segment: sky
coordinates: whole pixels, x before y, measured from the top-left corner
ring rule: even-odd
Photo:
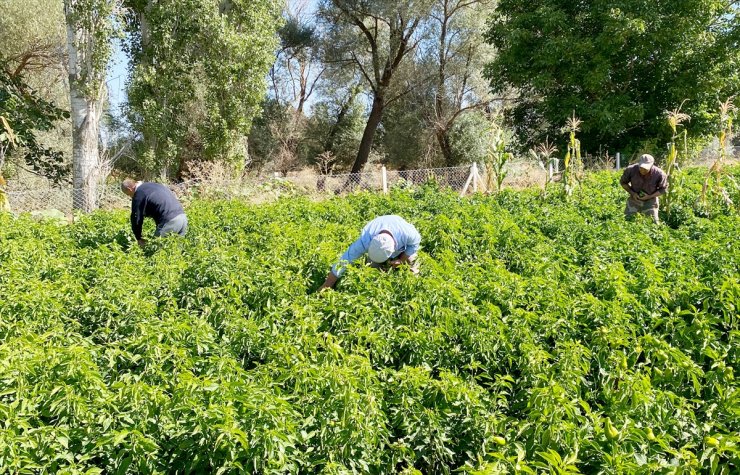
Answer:
[[[109,92],[109,100],[112,110],[119,116],[121,112],[121,107],[126,101],[125,84],[128,73],[128,59],[126,55],[122,50],[120,42],[116,42],[112,60],[108,72],[106,80]]]

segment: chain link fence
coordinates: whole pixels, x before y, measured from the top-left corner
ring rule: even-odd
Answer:
[[[244,178],[239,180],[194,180],[168,185],[178,198],[188,201],[193,198],[212,199],[242,199],[260,201],[287,194],[300,194],[334,196],[359,191],[386,192],[395,187],[405,188],[433,182],[439,186],[461,192],[472,190],[472,165],[458,167],[393,171],[388,171],[384,168],[350,174],[320,175],[309,171],[291,172],[284,176],[275,174]],[[82,194],[69,185],[55,186],[42,180],[35,179],[31,181],[12,181],[0,190],[11,212],[20,213],[72,215],[81,205],[75,206],[74,199]],[[97,208],[107,210],[126,209],[130,207],[130,199],[120,190],[120,183],[104,183],[97,186],[95,192],[95,201]]]

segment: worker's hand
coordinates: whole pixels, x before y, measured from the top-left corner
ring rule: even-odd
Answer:
[[[632,199],[638,201],[642,201],[642,199],[640,198],[638,193],[634,192],[633,191],[630,195]]]
[[[403,264],[403,261],[400,259],[393,259],[395,260],[390,260],[389,263],[390,266],[395,268],[398,267]]]
[[[146,244],[147,241],[144,239],[137,239],[138,245],[143,248]]]
[[[336,283],[338,279],[332,272],[329,272],[329,273],[326,278],[324,283],[322,284],[318,290],[320,292],[333,288]]]

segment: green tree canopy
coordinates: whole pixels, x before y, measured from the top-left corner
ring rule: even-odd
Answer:
[[[203,0],[175,1],[129,0],[128,5],[127,28],[130,35],[130,52],[132,59],[132,71],[128,92],[131,120],[134,131],[140,134],[139,151],[144,158],[143,163],[148,172],[166,169],[190,159],[230,159],[241,154],[239,146],[250,129],[253,118],[259,113],[266,86],[265,79],[278,45],[276,31],[280,23],[280,4],[272,0]]]
[[[642,0],[598,0],[590,2],[574,2],[570,0],[501,0],[492,18],[488,39],[499,50],[496,59],[488,65],[486,73],[495,92],[515,87],[521,97],[510,112],[523,146],[541,141],[547,135],[557,135],[566,118],[574,112],[583,119],[583,131],[579,134],[585,149],[594,150],[600,145],[623,151],[636,150],[647,138],[661,138],[667,134],[663,113],[679,106],[686,100],[683,110],[691,115],[690,132],[700,134],[708,132],[712,126],[712,114],[717,108],[717,99],[726,97],[740,90],[739,2],[723,0],[646,1]]]
[[[69,166],[65,162],[62,152],[46,146],[37,138],[38,132],[51,130],[57,121],[69,118],[69,113],[59,108],[52,103],[42,98],[19,78],[0,73],[0,172],[6,158],[18,154],[33,172],[59,182],[69,173]],[[5,71],[1,66],[0,71]]]

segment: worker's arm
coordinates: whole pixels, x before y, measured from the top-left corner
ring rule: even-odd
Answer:
[[[146,197],[140,193],[135,195],[132,200],[131,216],[130,218],[132,231],[141,246],[145,242],[142,238],[142,230],[144,218],[144,214],[146,203]]]
[[[638,197],[639,200],[644,201],[659,197],[665,194],[667,190],[665,189],[660,189],[655,191],[655,193],[643,195],[642,197]]]
[[[342,255],[337,263],[333,265],[325,281],[320,288],[320,290],[333,287],[345,271],[347,266],[358,259],[367,252],[371,238],[363,229],[363,234],[354,242],[349,247]]]
[[[631,178],[628,169],[626,168],[623,173],[620,180],[620,184],[625,191],[629,193],[632,198],[638,200],[640,199],[638,194],[631,186]]]
[[[658,180],[656,186],[656,190],[654,193],[645,195],[640,199],[644,201],[652,199],[664,195],[667,191],[668,183],[666,174],[662,174]]]
[[[327,276],[324,283],[322,285],[319,289],[320,291],[326,289],[333,288],[337,281],[338,281],[338,277],[334,275],[335,274],[331,271],[330,271]]]
[[[413,256],[415,256],[420,248],[421,236],[415,228],[412,228],[406,231],[407,235],[407,241],[405,245],[405,250],[397,258],[390,261],[390,266],[396,267],[408,262]]]
[[[635,200],[642,200],[637,192],[635,192],[632,188],[628,186],[622,185],[623,188],[629,193],[631,198]]]

